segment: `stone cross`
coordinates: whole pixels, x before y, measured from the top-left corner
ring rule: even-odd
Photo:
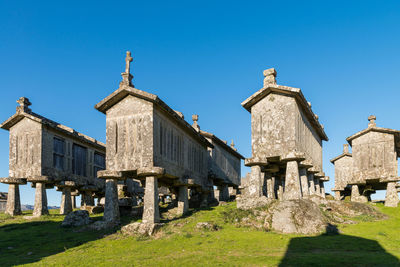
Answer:
[[[133,59],[131,56],[131,52],[129,51],[127,51],[126,54],[125,62],[126,62],[125,72],[121,73],[123,79],[122,80],[120,83],[120,86],[130,86],[134,87],[133,83],[132,85],[132,80],[133,76],[130,73],[130,63],[131,63]]]
[[[277,73],[275,69],[274,68],[270,68],[263,71],[264,79],[264,87],[266,87],[271,84],[276,84],[276,77]]]
[[[376,121],[376,116],[372,115],[371,114],[368,118],[369,123],[368,124],[369,128],[370,127],[376,126],[375,119]]]
[[[232,138],[230,146],[231,146],[233,149],[235,145],[233,140]]]
[[[130,62],[132,62],[133,58],[131,57],[131,53],[132,52],[128,51],[126,53],[126,60],[125,58],[126,64],[125,73],[128,73],[129,75],[130,71]]]
[[[193,123],[192,127],[196,129],[198,131],[200,131],[200,127],[197,122],[199,118],[199,115],[195,114],[193,115],[192,116]]]
[[[28,98],[24,97],[20,97],[16,102],[21,106],[17,107],[17,111],[19,110],[25,112],[31,111],[32,110],[28,107],[32,104],[31,103]]]

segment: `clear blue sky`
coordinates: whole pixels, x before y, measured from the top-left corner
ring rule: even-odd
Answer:
[[[324,125],[330,141],[323,144],[324,170],[332,179],[327,185],[328,192],[333,186],[334,169],[329,160],[341,153],[345,138],[366,127],[368,114],[376,114],[378,126],[400,129],[399,113],[400,85],[400,1],[173,1],[130,1],[105,4],[99,1],[1,1],[0,6],[0,120],[4,121],[15,112],[16,100],[23,95],[31,99],[33,111],[105,142],[105,116],[92,106],[117,89],[124,66],[125,50],[131,50],[134,58],[132,69],[135,87],[156,94],[174,109],[181,111],[189,121],[193,113],[200,114],[199,123],[202,129],[213,132],[222,139],[233,139],[240,152],[246,157],[251,156],[251,143],[250,114],[239,104],[262,86],[264,69],[275,67],[278,73],[278,84],[301,88],[305,96]],[[8,176],[8,131],[0,130],[0,176]],[[22,203],[33,204],[34,192],[28,185],[21,189]],[[49,189],[49,205],[60,205],[60,193]],[[7,191],[7,186],[0,184],[0,191]],[[249,169],[243,168],[243,176]]]

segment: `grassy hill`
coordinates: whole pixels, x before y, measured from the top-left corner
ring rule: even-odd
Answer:
[[[166,225],[152,237],[128,237],[121,234],[118,228],[107,232],[83,231],[79,228],[69,229],[61,228],[60,224],[65,216],[57,215],[57,211],[51,211],[51,215],[38,219],[28,221],[19,216],[13,218],[0,213],[0,266],[8,266],[22,264],[45,266],[162,266],[284,266],[400,266],[400,208],[387,208],[378,203],[377,207],[390,218],[383,221],[370,221],[365,217],[351,218],[359,224],[338,225],[341,235],[321,235],[315,236],[285,235],[237,226],[232,218],[243,215],[235,209],[236,202],[204,210],[191,210],[191,215],[183,218],[165,219]],[[196,229],[197,222],[212,222],[220,227],[217,231]],[[121,219],[125,225],[134,220],[126,217]],[[99,220],[101,215],[92,217]]]

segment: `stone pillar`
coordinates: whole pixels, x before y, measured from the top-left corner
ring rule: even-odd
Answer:
[[[76,196],[75,195],[71,195],[71,199],[72,209],[76,209]]]
[[[154,176],[148,176],[147,178],[146,176],[146,181],[144,199],[144,204],[143,217],[142,219],[143,223],[159,223],[160,219],[159,211],[158,198],[158,181],[156,177]],[[187,194],[187,189],[186,191],[186,196]]]
[[[277,194],[278,200],[283,200],[283,195],[284,191],[282,183],[282,179],[279,179],[279,182],[277,186]]]
[[[342,199],[341,194],[341,192],[339,191],[335,191],[335,200],[341,201],[340,200]]]
[[[313,173],[309,173],[308,175],[309,191],[310,195],[315,195],[316,193],[314,179],[314,175]]]
[[[388,182],[387,185],[385,201],[385,206],[388,207],[397,207],[399,202],[399,199],[396,187],[396,182]]]
[[[267,198],[270,199],[276,199],[275,192],[275,177],[269,176],[268,176],[266,181],[267,191]]]
[[[219,201],[229,201],[230,197],[229,194],[229,190],[228,185],[224,184],[220,186],[218,186],[219,194]]]
[[[324,182],[320,180],[320,184],[321,196],[322,198],[326,198],[325,190],[324,186]]]
[[[21,207],[20,199],[19,186],[18,184],[9,184],[9,188],[8,192],[6,208],[5,213],[11,215],[11,216],[20,215],[22,214]]]
[[[251,171],[249,179],[248,192],[249,195],[247,196],[250,198],[254,197],[257,198],[263,196],[263,177],[260,166],[259,166],[256,165],[251,167]]]
[[[315,193],[315,195],[321,196],[320,180],[321,179],[317,178],[314,177]]]
[[[39,182],[36,183],[35,198],[33,215],[38,217],[44,215],[48,215],[49,213],[47,205],[47,196],[46,192],[45,183]]]
[[[81,206],[95,206],[94,201],[94,199],[92,191],[88,190],[86,190],[81,193],[81,202],[83,205]]]
[[[119,223],[120,217],[118,201],[117,183],[117,179],[108,178],[107,180],[106,178],[105,189],[105,203],[103,220],[109,223]],[[83,198],[83,193],[82,196]]]
[[[60,209],[60,214],[65,215],[66,215],[71,212],[72,212],[73,208],[71,198],[71,188],[69,187],[64,187],[62,191],[62,197]]]
[[[354,202],[358,202],[360,196],[359,189],[358,185],[351,185],[351,201]]]
[[[300,177],[299,176],[298,162],[294,160],[287,162],[286,171],[285,184],[284,193],[284,197],[283,195],[284,200],[300,199],[301,197]]]
[[[207,208],[208,206],[208,200],[210,193],[206,191],[205,191],[201,193],[201,201],[200,208]]]
[[[178,199],[178,212],[177,210],[178,215],[183,215],[187,212],[189,208],[188,195],[188,187],[186,186],[179,186]]]
[[[308,197],[309,195],[309,188],[307,172],[306,168],[300,168],[299,171],[301,187],[302,196],[304,197]]]

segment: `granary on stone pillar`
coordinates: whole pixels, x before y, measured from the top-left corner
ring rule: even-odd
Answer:
[[[107,147],[106,170],[98,172],[98,177],[106,179],[106,187],[104,220],[111,223],[119,220],[117,185],[117,180],[134,179],[142,180],[145,185],[143,223],[159,223],[158,186],[162,185],[167,187],[178,196],[179,211],[186,212],[188,208],[188,187],[200,191],[207,190],[210,186],[207,175],[207,148],[213,146],[189,124],[185,121],[182,115],[172,109],[156,95],[135,88],[131,81],[133,77],[130,73],[131,54],[127,51],[125,72],[121,74],[123,78],[118,89],[95,106],[95,108],[106,115],[106,141]]]
[[[213,134],[202,130],[198,124],[199,115],[192,115],[193,127],[195,129],[210,142],[214,146],[208,148],[209,155],[208,162],[208,176],[210,180],[212,180],[213,185],[217,187],[218,193],[218,201],[228,201],[230,198],[229,190],[233,191],[238,189],[240,185],[241,169],[241,160],[245,158],[239,153],[235,147],[233,140],[230,145]]]
[[[276,84],[276,71],[272,68],[264,71],[264,86],[241,104],[251,114],[252,146],[252,157],[245,160],[245,165],[251,167],[251,174],[249,178],[249,197],[253,199],[265,196],[271,199],[277,198],[277,188],[284,187],[282,199],[298,199],[311,193],[321,195],[320,186],[321,179],[326,180],[322,167],[322,140],[327,142],[328,138],[318,118],[311,109],[311,104],[307,102],[301,90],[296,88]]]
[[[372,193],[376,190],[382,190],[386,189],[386,194],[385,205],[393,207],[398,205],[399,199],[396,187],[396,182],[400,180],[398,173],[398,163],[397,159],[400,154],[400,131],[381,127],[377,127],[375,122],[376,117],[372,115],[368,117],[369,122],[367,128],[351,136],[346,139],[352,147],[352,155],[353,161],[351,178],[348,182],[352,189],[351,197],[352,201],[367,201]]]
[[[9,200],[9,204],[18,214],[20,210],[18,185],[23,184],[27,181],[32,183],[32,187],[36,187],[34,215],[48,214],[47,205],[46,188],[51,188],[59,184],[63,189],[63,194],[72,189],[88,184],[96,185],[99,191],[104,185],[101,180],[95,178],[98,170],[104,169],[105,148],[104,144],[61,124],[34,113],[30,108],[31,103],[28,98],[22,97],[16,102],[19,104],[14,115],[1,124],[0,128],[10,131],[9,138],[10,149],[9,158],[9,176],[0,181],[9,185],[12,196]],[[72,182],[75,186],[69,186]],[[63,201],[69,205],[69,201]]]
[[[331,162],[335,167],[335,185],[332,191],[335,192],[335,200],[342,200],[347,196],[351,196],[351,187],[349,183],[352,179],[352,175],[353,159],[352,155],[349,151],[349,145],[344,143],[343,148],[343,153],[340,155],[332,159]]]

